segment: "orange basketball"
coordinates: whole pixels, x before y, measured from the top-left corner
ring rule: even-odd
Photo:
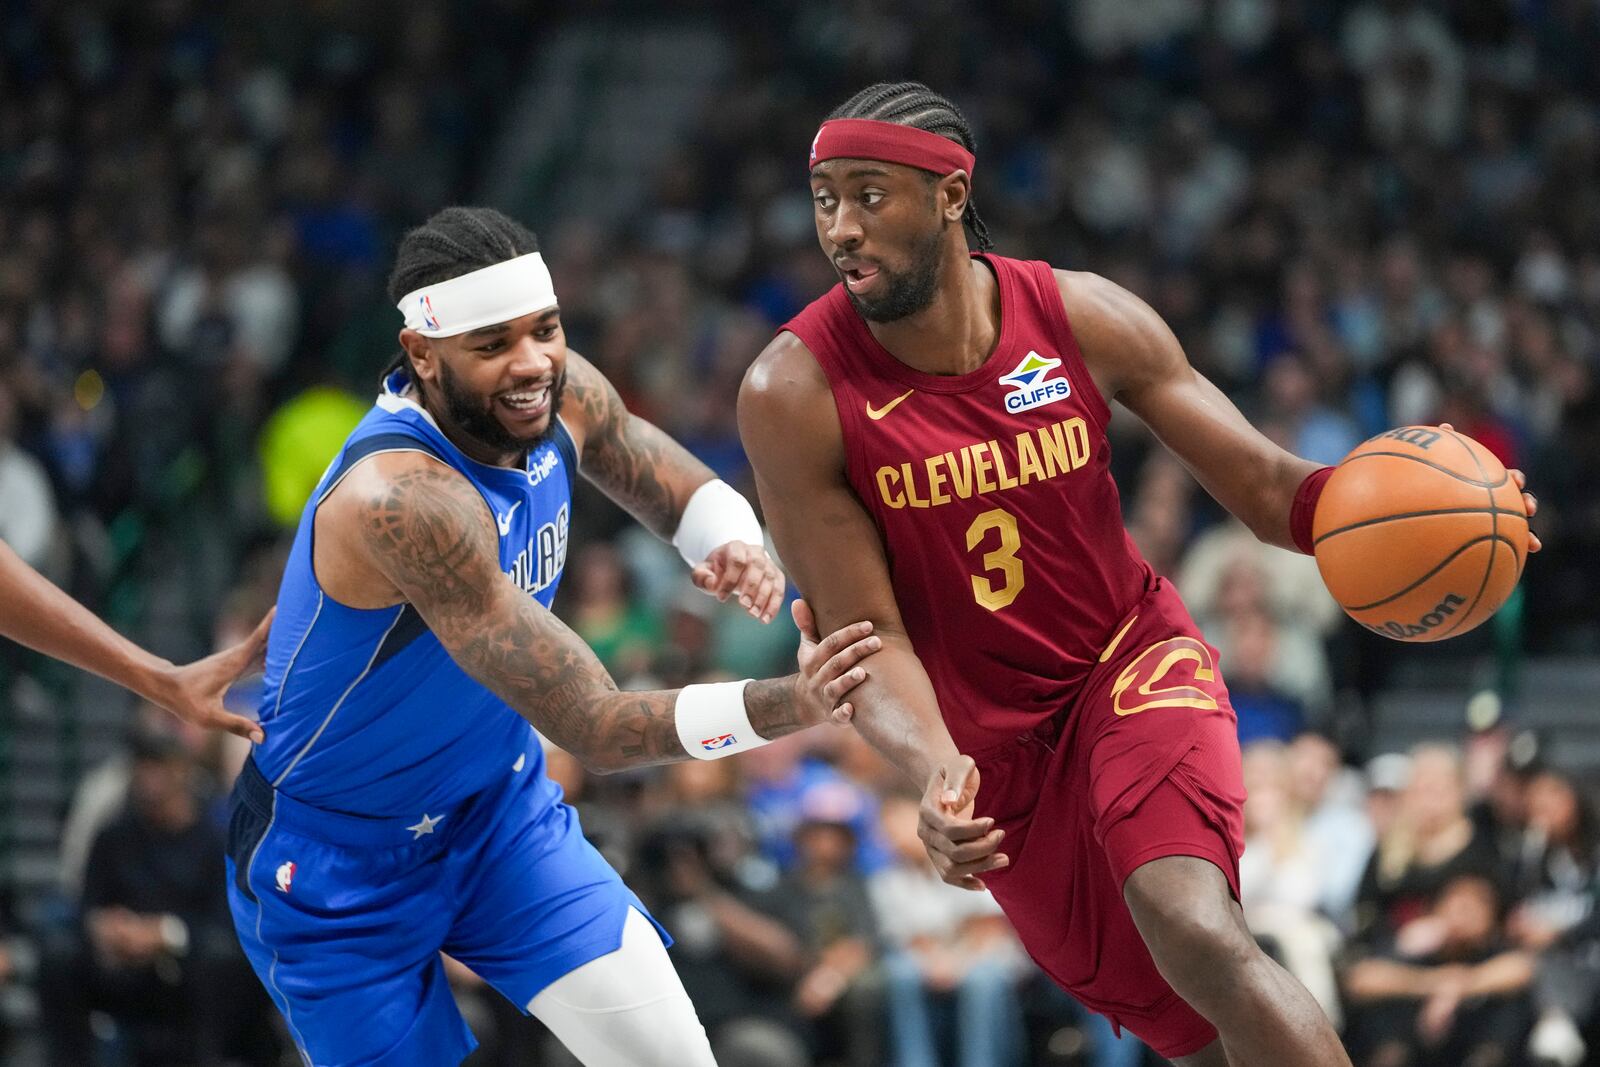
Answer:
[[[1328,590],[1353,619],[1375,633],[1403,641],[1430,642],[1467,632],[1491,617],[1513,591],[1527,558],[1528,520],[1520,491],[1501,462],[1479,443],[1451,429],[1410,425],[1389,431],[1364,442],[1348,455],[1329,478],[1317,506],[1313,524],[1316,560]]]

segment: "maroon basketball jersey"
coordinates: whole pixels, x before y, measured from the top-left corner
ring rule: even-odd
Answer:
[[[923,374],[900,362],[878,343],[839,285],[784,326],[804,342],[826,373],[841,420],[849,481],[882,532],[898,604],[911,640],[934,685],[951,734],[963,752],[979,751],[1029,731],[1064,707],[1154,578],[1122,526],[1119,497],[1109,469],[1108,408],[1086,370],[1049,264],[980,255],[999,279],[1001,322],[997,346],[982,367],[957,377]]]

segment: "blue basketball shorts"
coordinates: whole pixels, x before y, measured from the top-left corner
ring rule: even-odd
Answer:
[[[460,1063],[477,1045],[452,999],[439,953],[446,952],[472,969],[522,1011],[545,986],[585,963],[619,949],[628,907],[649,913],[581,833],[577,816],[530,758],[508,766],[503,780],[446,812],[419,812],[408,818],[367,818],[320,811],[273,789],[250,760],[233,792],[227,863],[231,913],[243,947],[310,1067],[434,1067]]]

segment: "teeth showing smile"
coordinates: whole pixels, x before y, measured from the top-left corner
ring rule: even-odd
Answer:
[[[512,393],[501,396],[500,400],[508,406],[518,410],[526,411],[535,409],[541,406],[547,401],[550,387],[546,386],[536,391]]]

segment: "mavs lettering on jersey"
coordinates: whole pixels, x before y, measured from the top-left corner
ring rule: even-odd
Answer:
[[[536,595],[557,579],[564,569],[567,553],[569,526],[569,510],[567,504],[562,504],[554,520],[540,525],[533,538],[517,555],[507,574],[518,586],[531,595]],[[553,453],[549,458],[555,460]],[[530,481],[533,473],[530,469]]]

